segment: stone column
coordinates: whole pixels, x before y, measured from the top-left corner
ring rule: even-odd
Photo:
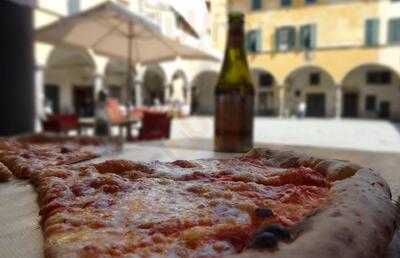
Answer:
[[[101,74],[95,73],[93,77],[94,91],[94,97],[96,101],[99,92],[103,89],[104,89],[104,76]]]
[[[143,98],[142,89],[144,81],[145,71],[145,67],[139,64],[137,65],[136,66],[136,74],[134,83],[135,91],[135,98],[136,102],[135,104],[136,106],[140,106],[143,105]]]
[[[336,119],[340,119],[342,115],[342,86],[338,85],[335,85],[335,117]]]
[[[33,73],[34,67],[33,44],[33,17],[31,8],[8,1],[0,1],[0,23],[2,35],[0,42],[0,86],[1,90],[0,97],[0,135],[11,135],[32,132],[34,129],[35,104],[34,103],[34,82]]]
[[[137,106],[141,106],[143,105],[142,90],[143,80],[135,80],[134,86],[135,88],[135,99],[136,101],[135,105]]]
[[[279,117],[281,118],[285,117],[285,104],[286,106],[285,99],[285,87],[284,85],[280,85],[276,87],[278,87],[279,105]]]
[[[41,124],[41,120],[43,120],[45,115],[44,112],[45,97],[44,86],[44,75],[45,67],[40,65],[39,65],[35,67],[34,79],[35,91],[34,89],[35,109],[35,131],[37,132],[41,131],[42,127]]]

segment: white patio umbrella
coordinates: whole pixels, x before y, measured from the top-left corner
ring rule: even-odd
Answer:
[[[62,19],[37,30],[36,35],[37,40],[56,45],[88,48],[98,53],[115,58],[127,59],[128,69],[127,87],[125,93],[125,98],[129,97],[129,92],[133,81],[131,72],[134,63],[146,64],[170,60],[180,57],[186,59],[201,59],[218,61],[219,57],[204,50],[183,44],[167,36],[162,34],[160,28],[150,20],[142,15],[128,10],[124,7],[112,2],[105,2],[90,9]]]

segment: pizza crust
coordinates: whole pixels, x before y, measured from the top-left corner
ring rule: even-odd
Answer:
[[[349,258],[360,257],[379,258],[383,256],[392,238],[397,226],[398,209],[392,204],[390,189],[386,182],[374,171],[345,161],[335,160],[323,160],[292,152],[272,151],[268,149],[255,149],[246,155],[263,155],[267,161],[276,166],[290,167],[305,166],[314,168],[327,174],[334,181],[331,191],[331,197],[326,206],[321,208],[299,225],[291,229],[295,241],[291,243],[279,243],[279,249],[272,252],[267,250],[263,251],[246,250],[240,254],[229,257],[250,257],[254,258],[263,257],[279,257],[330,258]]]
[[[284,168],[295,167],[303,166],[312,168],[320,172],[325,174],[329,179],[333,181],[342,180],[352,176],[359,170],[363,168],[356,164],[346,161],[334,159],[323,159],[317,158],[304,154],[296,153],[292,151],[279,151],[268,149],[262,148],[254,149],[245,155],[251,156],[254,155],[260,155],[264,157],[271,166]]]

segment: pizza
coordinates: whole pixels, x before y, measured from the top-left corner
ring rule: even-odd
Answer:
[[[9,170],[7,166],[6,166],[2,163],[0,161],[0,182],[5,182],[11,179],[12,178],[12,174],[10,170]]]
[[[226,159],[180,160],[172,162],[136,162],[124,160],[109,160],[101,163],[68,165],[45,167],[32,174],[31,181],[38,193],[41,221],[45,241],[44,252],[46,257],[227,257],[300,257],[305,258],[330,257],[381,257],[395,232],[398,209],[391,201],[390,189],[386,183],[376,172],[344,161],[319,159],[290,152],[274,151],[267,149],[256,149],[244,155]]]
[[[112,138],[106,138],[83,136],[76,137],[47,134],[31,134],[8,138],[0,138],[0,181],[8,181],[11,177],[11,172],[16,178],[26,179],[30,178],[31,174],[40,169],[49,166],[54,166],[67,164],[71,164],[95,158],[101,155],[109,153],[120,149],[122,144],[116,139]]]

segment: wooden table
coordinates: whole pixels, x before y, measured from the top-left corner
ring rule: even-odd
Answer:
[[[36,200],[37,196],[32,186],[25,181],[17,180],[11,182],[0,184],[0,257],[8,258],[21,257],[40,258],[43,256],[42,251],[42,233],[39,224],[39,211]],[[229,157],[233,154],[216,153],[211,150],[212,146],[210,140],[193,140],[189,141],[185,140],[179,141],[161,141],[136,144],[127,144],[123,152],[94,160],[95,162],[111,158],[119,158],[142,161],[158,160],[165,161],[170,161],[178,159],[219,158]],[[396,236],[396,241],[394,241],[390,247],[386,258],[399,258],[400,242],[400,237]],[[281,146],[273,146],[277,148],[286,148]]]
[[[129,141],[133,139],[132,133],[132,129],[134,125],[138,124],[141,120],[134,118],[128,118],[130,119],[125,119],[121,121],[111,123],[110,126],[118,126],[119,128],[119,132],[120,136],[122,136],[123,128],[126,128],[126,139]],[[94,129],[95,127],[95,118],[90,117],[92,118],[79,118],[78,123],[78,134],[81,135],[85,129]]]

